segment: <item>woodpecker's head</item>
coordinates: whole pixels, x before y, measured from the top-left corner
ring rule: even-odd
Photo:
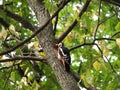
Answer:
[[[61,41],[58,45],[58,47],[63,47],[64,45],[63,41],[62,43]]]
[[[64,44],[65,43],[61,42],[57,44],[52,45],[54,46],[52,47],[56,50],[58,50],[58,48],[60,48],[64,46]]]

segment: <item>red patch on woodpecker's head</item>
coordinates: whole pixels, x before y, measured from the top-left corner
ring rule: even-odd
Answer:
[[[53,44],[53,48],[56,50],[58,50],[58,44]]]

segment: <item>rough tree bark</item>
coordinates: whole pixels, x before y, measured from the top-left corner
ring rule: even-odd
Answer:
[[[79,90],[78,85],[77,87],[77,83],[73,76],[65,71],[64,71],[62,66],[59,60],[58,59],[56,54],[53,48],[53,43],[54,45],[55,38],[53,34],[53,32],[52,23],[50,22],[44,29],[44,30],[40,32],[37,36],[39,40],[39,42],[47,56],[47,60],[49,64],[52,68],[54,71],[58,81],[62,89],[63,90]],[[27,1],[32,9],[35,13],[40,25],[40,26],[44,25],[44,24],[50,17],[50,16],[44,5],[43,0],[27,0]]]

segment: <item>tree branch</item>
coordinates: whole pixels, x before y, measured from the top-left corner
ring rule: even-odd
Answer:
[[[2,59],[1,58],[0,63],[10,62],[10,61],[23,60],[27,60],[36,61],[40,61],[47,64],[47,60],[45,58],[41,58],[30,56],[15,56],[15,57],[7,59]]]
[[[110,37],[112,38],[114,37],[120,33],[120,31],[117,32]]]
[[[115,41],[115,39],[109,38],[98,38],[94,39],[98,41],[99,40],[108,40]]]
[[[69,49],[69,51],[71,51],[77,48],[84,46],[94,45],[94,43],[84,43],[79,45],[78,45]]]
[[[72,30],[78,22],[76,19],[74,21],[66,31],[57,39],[58,43],[62,41]]]
[[[73,29],[78,22],[76,18],[74,21],[64,33],[57,39],[58,43],[64,40],[64,39]],[[91,0],[86,0],[86,1],[82,9],[79,14],[79,17],[81,17],[85,11],[86,11],[89,5]]]
[[[58,22],[58,18],[59,14],[57,14],[56,17],[54,27],[53,32],[54,30],[54,36],[56,33],[57,24]]]
[[[6,28],[10,27],[9,26],[9,25],[4,19],[0,17],[0,24],[1,24]]]
[[[120,31],[115,33],[116,34],[112,35],[112,38],[96,38],[97,31],[99,26],[100,25],[106,21],[110,18],[114,16],[115,15],[117,14],[114,14],[112,15],[106,19],[104,19],[104,20],[100,22],[100,17],[98,19],[98,23],[95,29],[94,36],[94,38],[93,43],[84,43],[80,45],[75,46],[69,49],[70,51],[83,46],[90,45],[94,45],[94,42],[97,40],[108,40],[115,41],[115,39],[112,39],[113,37],[119,33],[120,33]],[[101,2],[100,0],[100,2],[99,6],[100,4],[99,9],[99,16],[100,16],[100,12]]]
[[[82,9],[79,14],[79,16],[80,18],[87,9],[91,1],[92,0],[86,0],[86,1]]]
[[[120,6],[120,0],[102,0],[102,1],[110,3],[115,5]]]
[[[71,51],[78,48],[83,46],[96,45],[94,42],[100,40],[106,40],[115,41],[115,39],[109,38],[95,38],[97,39],[93,40],[93,43],[84,43],[73,47],[69,49]]]
[[[27,28],[34,32],[34,30],[35,32],[37,27],[34,26],[29,22],[22,17],[16,14],[15,14],[12,12],[8,10],[3,8],[4,7],[0,7],[0,9],[5,11],[7,15],[8,16],[21,23],[23,27]]]
[[[52,15],[51,19],[52,19],[64,8],[66,4],[70,2],[70,0],[65,0],[63,4],[61,5],[60,6],[56,12]]]
[[[95,43],[95,44],[100,52],[101,54],[102,59],[103,57],[103,53],[101,49],[98,44]]]

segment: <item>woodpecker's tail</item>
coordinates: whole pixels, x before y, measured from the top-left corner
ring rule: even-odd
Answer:
[[[68,72],[70,72],[70,65],[67,63],[65,63],[65,70]]]

